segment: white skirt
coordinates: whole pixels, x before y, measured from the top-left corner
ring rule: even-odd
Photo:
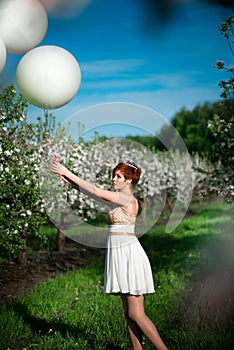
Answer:
[[[105,263],[104,286],[104,293],[125,293],[135,295],[141,295],[155,292],[150,262],[137,237],[130,235],[123,234],[121,235],[108,235],[107,242],[107,247]]]

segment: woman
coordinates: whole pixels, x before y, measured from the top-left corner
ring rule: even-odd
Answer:
[[[142,336],[143,332],[157,350],[167,350],[166,346],[163,342],[156,328],[150,319],[146,315],[144,311],[144,294],[153,293],[154,289],[151,267],[148,259],[134,232],[135,223],[138,211],[138,203],[136,199],[133,195],[133,191],[139,180],[141,173],[141,169],[133,162],[120,163],[113,169],[112,174],[113,187],[117,191],[109,191],[98,187],[78,177],[62,165],[55,159],[51,166],[51,170],[59,176],[65,181],[71,183],[74,187],[78,186],[86,192],[110,203],[112,208],[109,212],[109,219],[106,259],[105,264],[104,293],[116,293],[121,295],[124,311],[128,326],[128,328],[134,350],[142,350]]]

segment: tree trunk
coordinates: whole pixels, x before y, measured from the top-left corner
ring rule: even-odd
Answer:
[[[61,227],[60,229],[59,227],[58,229],[57,234],[57,247],[58,251],[63,252],[65,249],[65,236],[63,232],[64,231],[62,231],[64,227],[65,227],[65,222],[66,214],[64,213],[62,213],[61,216]],[[62,229],[61,231],[61,229],[62,228]]]
[[[168,194],[166,193],[164,198],[163,207],[161,215],[163,218],[166,214],[167,210],[167,208]]]
[[[18,264],[22,266],[26,266],[28,264],[27,247],[27,234],[25,232],[21,232],[22,246],[20,250],[19,249],[18,260]]]
[[[27,255],[27,251],[24,249],[22,249],[19,251],[18,260],[19,265],[23,266],[27,266],[28,262]]]
[[[58,229],[57,233],[58,232],[57,246],[58,250],[58,251],[63,252],[65,249],[65,236],[62,231]]]

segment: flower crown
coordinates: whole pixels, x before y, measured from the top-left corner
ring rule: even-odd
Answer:
[[[130,167],[134,168],[136,171],[138,168],[138,167],[134,162],[129,160],[125,160],[125,164],[129,166]]]

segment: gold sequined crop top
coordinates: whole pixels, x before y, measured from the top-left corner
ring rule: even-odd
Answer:
[[[115,207],[109,211],[108,217],[108,221],[109,225],[135,225],[136,221],[136,216],[132,214],[127,213],[124,207]]]

